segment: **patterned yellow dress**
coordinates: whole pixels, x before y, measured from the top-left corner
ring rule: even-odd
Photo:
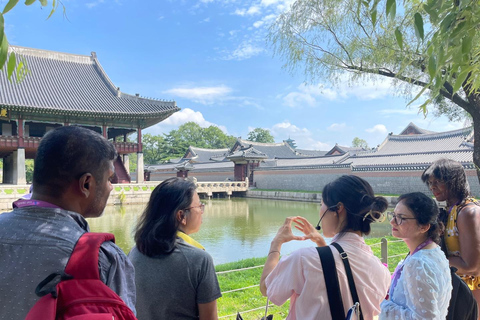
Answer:
[[[470,204],[480,205],[474,198],[468,198],[459,205],[453,206],[449,214],[446,222],[444,238],[448,253],[448,256],[460,256],[460,250],[459,235],[457,225],[457,218],[458,212],[466,206]],[[471,290],[480,290],[480,278],[478,275],[477,277],[459,274],[458,274],[467,284]]]

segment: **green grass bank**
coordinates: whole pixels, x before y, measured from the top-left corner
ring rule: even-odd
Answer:
[[[236,312],[240,312],[244,320],[258,320],[264,315],[266,298],[261,295],[259,288],[260,277],[266,257],[262,258],[253,258],[225,264],[217,265],[216,269],[223,297],[218,300],[218,313],[220,319],[235,319]],[[390,272],[393,272],[399,261],[404,258],[408,251],[408,249],[404,242],[392,237],[385,237],[388,241],[388,265]],[[269,308],[269,314],[274,314],[274,319],[285,319],[288,313],[289,303],[288,301],[282,306],[275,306],[271,304]],[[381,256],[381,238],[366,239],[366,243],[370,245],[375,255],[380,258]]]

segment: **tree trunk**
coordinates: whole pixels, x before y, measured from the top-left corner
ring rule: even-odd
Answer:
[[[475,166],[477,174],[477,177],[480,184],[480,112],[478,112],[474,115],[472,115],[473,119],[474,135],[474,143],[473,158],[473,162]]]

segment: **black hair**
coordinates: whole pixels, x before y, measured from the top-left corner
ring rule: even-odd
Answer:
[[[175,177],[164,181],[153,190],[146,208],[140,218],[135,230],[135,234],[134,238],[136,243],[137,249],[146,256],[153,257],[158,255],[171,253],[175,247],[176,233],[180,224],[176,216],[178,210],[184,210],[189,207],[193,200],[193,196],[196,188],[195,184],[191,181]]]
[[[405,206],[412,212],[415,218],[419,225],[426,225],[431,224],[427,234],[428,238],[429,238],[438,244],[440,242],[440,238],[444,230],[444,226],[442,222],[438,220],[439,214],[439,209],[435,201],[431,198],[420,192],[414,192],[401,195],[398,199],[398,202],[402,201]]]
[[[37,150],[34,164],[33,183],[36,192],[47,192],[52,196],[61,196],[66,187],[73,181],[80,178],[84,173],[91,173],[98,182],[103,182],[105,171],[108,170],[109,162],[115,159],[117,155],[114,145],[103,136],[91,130],[77,126],[66,126],[59,127],[46,133],[42,139]]]
[[[329,183],[323,188],[322,197],[324,203],[329,207],[336,206],[339,202],[343,203],[347,213],[347,217],[346,222],[341,231],[341,233],[348,231],[361,231],[362,234],[367,235],[372,231],[370,224],[377,219],[381,218],[383,213],[388,207],[388,201],[383,197],[376,197],[373,192],[372,188],[368,182],[361,178],[353,175],[344,175]]]
[[[461,201],[468,197],[470,194],[470,189],[466,174],[462,164],[453,160],[444,158],[436,161],[431,165],[423,172],[421,177],[422,181],[428,185],[429,178],[432,176],[437,179],[445,183],[447,188],[449,192]]]

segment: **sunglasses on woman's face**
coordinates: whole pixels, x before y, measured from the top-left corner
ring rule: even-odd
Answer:
[[[402,224],[404,220],[416,220],[416,218],[407,218],[405,217],[401,214],[396,214],[393,212],[388,212],[387,216],[390,221],[391,221],[393,218],[396,225],[400,225]]]

